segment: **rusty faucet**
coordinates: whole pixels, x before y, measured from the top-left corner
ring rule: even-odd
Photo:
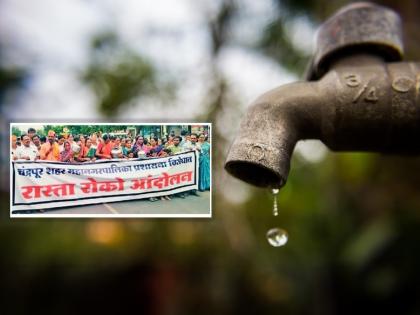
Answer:
[[[309,68],[306,82],[297,82],[278,87],[262,95],[251,105],[242,121],[239,134],[233,143],[228,155],[225,167],[230,174],[248,183],[262,187],[279,188],[286,183],[290,167],[291,156],[297,141],[307,139],[319,139],[331,149],[335,151],[366,151],[399,154],[420,154],[420,62],[401,62],[403,54],[401,23],[398,14],[387,8],[370,3],[360,2],[344,7],[322,24],[318,32],[316,50]]]

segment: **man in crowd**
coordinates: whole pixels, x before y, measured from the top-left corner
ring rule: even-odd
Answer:
[[[33,128],[28,128],[27,134],[29,137],[32,144],[33,141],[33,137],[36,133],[36,130]]]
[[[193,133],[190,136],[190,141],[185,141],[183,148],[184,151],[199,151],[200,149],[199,145],[197,144],[198,138],[197,134]]]
[[[176,136],[173,138],[173,142],[172,145],[168,146],[168,148],[171,152],[172,154],[176,154],[184,151],[181,145],[180,144],[181,140],[182,140],[180,136]]]
[[[39,135],[35,134],[36,135],[33,135],[32,139],[32,143],[33,145],[37,150],[39,152],[41,148],[41,143]]]
[[[49,130],[47,136],[47,141],[43,144],[41,146],[40,152],[40,156],[42,160],[57,161],[59,161],[60,156],[59,147],[58,143],[55,140],[55,133],[53,130]]]
[[[173,144],[167,148],[170,150],[171,154],[175,154],[180,153],[186,151],[185,148],[180,145],[181,140],[182,140],[180,136],[175,136],[173,140]],[[197,196],[199,196],[199,195],[196,190],[195,189],[193,190],[178,194],[179,197],[184,198],[187,193]],[[196,146],[197,138],[196,134],[195,136],[195,140],[194,147]],[[191,141],[192,143],[192,138]]]
[[[196,151],[198,155],[201,149],[198,143],[197,144],[198,138],[197,134],[193,133],[190,136],[190,141],[186,141],[183,149],[185,150],[183,151]],[[186,193],[190,193],[190,194],[195,196],[199,196],[198,192],[195,189],[188,192]]]
[[[21,136],[22,145],[16,148],[16,155],[18,160],[29,160],[33,161],[37,159],[39,156],[38,150],[33,146],[31,146],[31,144],[30,137],[26,134]]]

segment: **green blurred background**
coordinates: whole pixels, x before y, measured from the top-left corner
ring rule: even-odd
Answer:
[[[301,22],[314,29],[324,20],[348,1],[270,0],[271,16],[266,19],[246,10],[247,1],[220,0],[213,3],[211,14],[201,13],[207,18],[203,33],[210,75],[202,78],[207,89],[196,114],[174,117],[180,119],[213,123],[213,180],[213,219],[9,219],[9,193],[5,184],[1,194],[0,241],[0,314],[27,314],[36,311],[42,314],[73,314],[80,310],[99,313],[125,313],[129,311],[144,314],[420,314],[420,159],[416,157],[401,157],[362,153],[331,153],[318,143],[311,143],[294,154],[289,180],[279,196],[279,216],[275,219],[271,213],[273,199],[268,191],[254,188],[230,178],[223,170],[224,157],[234,135],[227,125],[237,126],[246,109],[232,83],[220,69],[220,56],[226,47],[237,45],[279,65],[294,78],[301,77],[311,52],[300,45],[295,33]],[[172,75],[123,43],[110,27],[90,39],[90,53],[88,66],[77,70],[79,80],[94,96],[94,105],[90,110],[98,113],[97,121],[112,121],[130,106],[141,107],[141,103],[132,103],[140,97],[159,103],[170,104],[183,84],[182,76]],[[0,84],[3,119],[2,151],[8,152],[8,121],[23,121],[6,115],[13,106],[32,95],[25,94],[32,73],[23,64],[6,62],[1,61]],[[420,43],[418,34],[420,5],[417,0],[401,1],[376,1],[395,9],[403,18],[406,59],[420,60]],[[289,231],[289,244],[280,248],[270,247],[264,235],[275,225]],[[232,29],[252,27],[254,19],[263,20],[253,41],[238,41]],[[135,118],[146,121],[171,121],[173,116],[165,115],[167,108],[163,104],[160,115]],[[0,56],[11,52],[8,46],[14,41],[1,32]],[[2,154],[3,181],[8,182],[8,155]],[[50,114],[49,119],[66,119],[65,115]],[[205,1],[195,9],[207,8]],[[17,54],[20,46],[13,46]]]

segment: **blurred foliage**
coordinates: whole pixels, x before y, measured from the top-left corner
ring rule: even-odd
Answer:
[[[287,30],[287,19],[280,15],[276,20],[270,23],[267,27],[259,44],[265,53],[277,61],[290,71],[301,74],[306,67],[310,59],[310,55],[302,51],[293,44],[290,39]]]
[[[1,197],[0,240],[3,245],[0,263],[0,305],[5,314],[25,314],[39,309],[46,313],[74,314],[81,307],[85,312],[123,313],[129,310],[144,314],[378,314],[419,314],[420,278],[418,245],[420,241],[420,158],[388,156],[364,153],[329,153],[320,163],[309,163],[295,154],[288,182],[279,194],[279,217],[274,219],[271,213],[273,198],[268,191],[242,186],[236,190],[250,189],[246,202],[235,204],[228,201],[221,192],[227,189],[223,168],[224,154],[229,146],[221,121],[231,110],[235,112],[233,124],[239,124],[239,107],[226,79],[216,66],[221,48],[229,43],[229,26],[238,8],[235,1],[222,1],[218,14],[210,18],[208,24],[213,75],[203,107],[208,111],[198,119],[213,122],[213,219],[145,219],[139,220],[71,219],[9,219],[8,194]],[[157,70],[140,56],[114,52],[122,48],[115,37],[94,39],[92,63],[83,78],[96,89],[100,109],[108,116],[118,112],[121,106],[146,93],[157,93]],[[268,22],[256,51],[277,60],[283,67],[300,74],[308,56],[293,45],[287,24],[303,15],[317,25],[346,1],[277,0],[275,4],[276,19]],[[420,51],[417,30],[420,26],[418,1],[383,1],[401,13],[404,22],[407,56],[419,60]],[[267,230],[277,225],[289,231],[289,244],[278,249],[269,246],[265,237]]]
[[[101,33],[92,40],[92,62],[83,75],[82,79],[91,86],[97,98],[100,111],[107,116],[112,116],[135,100],[140,97],[152,96],[169,97],[172,95],[175,87],[174,82],[170,81],[164,83],[159,81],[157,77],[157,71],[150,61],[141,56],[122,44],[116,35],[112,33]]]
[[[3,64],[4,65],[0,65],[0,104],[5,103],[5,93],[10,91],[18,87],[23,84],[24,78],[28,75],[24,69],[13,67],[8,66]],[[0,51],[1,52],[1,46]],[[1,59],[1,53],[0,57]]]
[[[83,135],[90,135],[94,133],[98,133],[99,131],[103,133],[109,133],[123,130],[127,130],[128,127],[136,127],[133,125],[44,125],[43,128],[42,134],[45,135],[47,134],[49,130],[53,130],[57,135],[65,133],[63,128],[67,128],[67,133],[69,134],[78,135],[82,134]]]
[[[12,134],[18,136],[16,137],[20,137],[22,134],[21,130],[18,128],[14,126],[13,126],[11,130]]]

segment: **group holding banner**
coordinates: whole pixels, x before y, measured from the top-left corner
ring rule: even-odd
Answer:
[[[102,160],[86,164],[74,163],[65,163],[45,161],[12,161],[12,211],[23,210],[31,210],[70,206],[92,204],[106,202],[158,197],[198,189],[198,155],[196,151],[189,151],[170,156],[158,158],[123,160]]]

